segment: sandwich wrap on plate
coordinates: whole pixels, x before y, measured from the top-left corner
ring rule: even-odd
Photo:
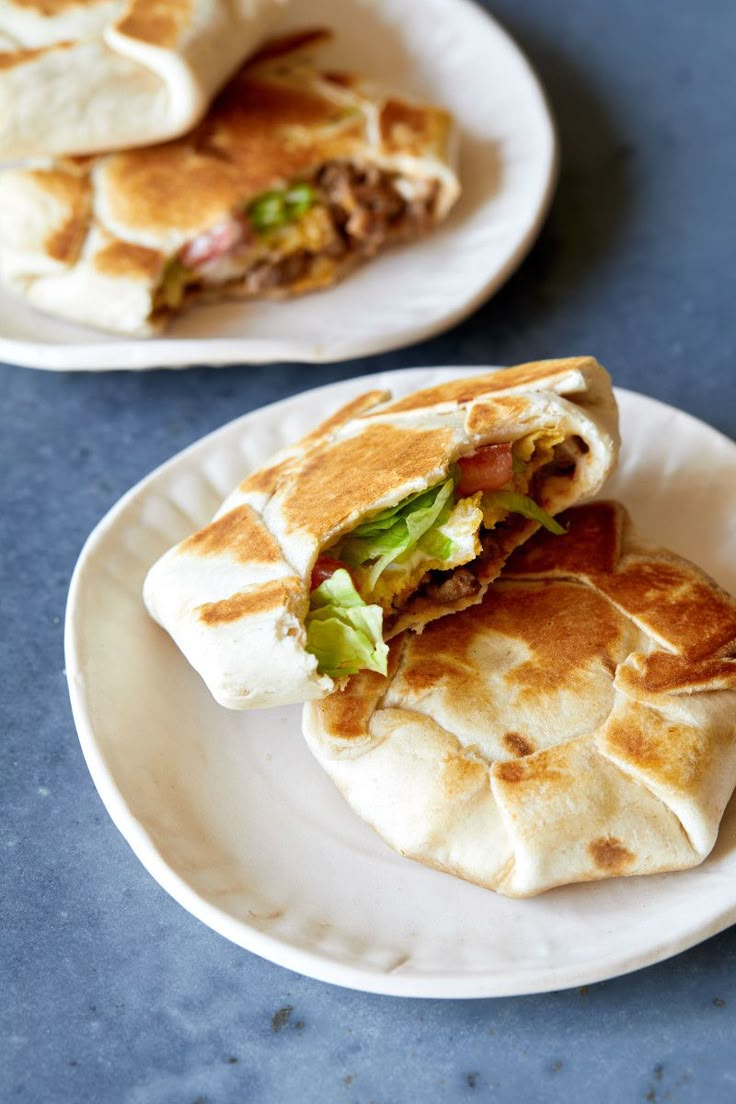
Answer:
[[[0,160],[90,153],[164,141],[184,133],[200,120],[215,93],[269,32],[283,4],[279,0],[89,0],[0,0]]]
[[[326,696],[358,669],[386,670],[387,640],[405,629],[420,630],[429,622],[478,602],[512,551],[542,525],[562,533],[552,515],[598,491],[614,465],[618,449],[617,410],[608,374],[593,358],[546,361],[473,375],[390,401],[388,393],[374,390],[353,400],[298,443],[249,476],[227,498],[211,523],[167,552],[148,572],[143,595],[150,614],[166,629],[220,703],[233,708],[285,704]]]
[[[388,678],[364,671],[325,701],[304,706],[304,734],[314,755],[358,815],[401,854],[509,896],[529,896],[563,883],[681,869],[701,863],[715,843],[720,820],[736,783],[736,602],[690,562],[641,541],[622,505],[602,501],[563,514],[568,533],[558,538],[541,532],[516,552],[480,605],[391,641]]]
[[[347,73],[316,70],[307,53],[330,36],[324,31],[306,31],[271,42],[230,81],[199,126],[183,138],[161,145],[0,173],[0,274],[5,283],[39,309],[82,323],[128,334],[151,335],[190,303],[221,298],[283,298],[329,287],[355,266],[391,244],[421,237],[446,216],[458,195],[452,122],[444,110],[414,104],[377,90]]]

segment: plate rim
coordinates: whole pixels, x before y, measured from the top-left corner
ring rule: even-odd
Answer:
[[[273,363],[332,363],[371,356],[408,347],[454,327],[474,312],[503,286],[521,264],[537,238],[549,212],[559,179],[560,163],[559,132],[545,87],[526,53],[500,20],[474,0],[440,0],[487,22],[516,58],[538,102],[539,118],[544,121],[548,144],[544,179],[534,205],[530,205],[526,229],[502,265],[494,271],[470,299],[426,323],[409,324],[390,334],[358,341],[338,340],[326,348],[309,340],[241,337],[134,338],[111,334],[105,335],[91,327],[81,327],[101,335],[91,342],[37,342],[26,339],[0,336],[0,362],[43,371],[102,371],[176,369],[199,366],[243,365],[247,367]],[[13,294],[3,287],[2,293]]]
[[[133,501],[151,492],[149,487],[220,435],[235,431],[238,425],[267,412],[274,413],[308,395],[358,390],[439,371],[453,378],[498,369],[496,365],[450,366],[434,365],[370,373],[309,388],[244,413],[200,437],[150,471],[119,498],[94,527],[83,545],[72,573],[65,611],[64,632],[65,671],[73,717],[82,752],[93,782],[110,818],[145,869],[179,905],[228,941],[271,962],[311,978],[350,989],[383,995],[429,999],[477,999],[526,995],[568,989],[621,976],[657,964],[696,945],[736,923],[736,897],[702,923],[674,938],[665,938],[646,951],[634,950],[614,963],[599,960],[586,964],[519,968],[468,973],[460,971],[403,972],[347,964],[261,930],[229,914],[200,895],[163,858],[141,821],[133,814],[96,741],[94,728],[86,703],[86,688],[77,643],[76,620],[80,592],[89,561],[98,545]],[[719,430],[686,411],[648,395],[617,386],[614,392],[683,416],[736,451],[736,443]]]

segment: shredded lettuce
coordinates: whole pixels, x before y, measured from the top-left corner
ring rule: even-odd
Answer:
[[[393,561],[406,558],[418,546],[434,558],[445,560],[450,558],[455,550],[454,543],[446,536],[436,531],[449,517],[454,500],[454,480],[450,478],[430,489],[410,496],[402,502],[379,513],[356,527],[340,546],[339,558],[351,566],[358,566],[371,562],[366,581],[368,591],[372,590],[383,572]]]
[[[528,496],[512,491],[501,490],[484,494],[483,499],[484,512],[501,508],[512,513],[517,513],[540,524],[547,530],[556,535],[561,535],[566,532],[565,528]]]
[[[347,570],[341,568],[312,592],[309,612],[305,620],[307,635],[307,650],[317,658],[320,672],[334,678],[355,674],[360,670],[367,669],[386,675],[388,649],[383,639],[382,627],[383,613],[379,606],[366,604],[357,591]]]
[[[247,206],[246,213],[251,224],[257,232],[264,233],[281,227],[302,217],[314,204],[316,197],[315,189],[307,182],[298,182],[286,189],[275,189],[260,194]]]

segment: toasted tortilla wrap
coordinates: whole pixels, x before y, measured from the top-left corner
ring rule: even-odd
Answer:
[[[354,400],[301,441],[246,478],[224,502],[213,522],[169,551],[149,570],[143,594],[149,612],[169,633],[220,703],[234,709],[283,704],[324,697],[359,669],[385,670],[386,640],[406,629],[421,630],[427,623],[478,602],[511,553],[543,524],[561,531],[552,515],[598,491],[615,463],[618,445],[617,412],[608,374],[592,357],[533,363],[456,380],[391,402],[386,392],[373,391]],[[487,457],[493,462],[486,491],[465,483]]]
[[[0,0],[0,160],[91,153],[165,141],[186,132],[200,120],[218,90],[267,35],[281,7],[280,0],[154,0]]]
[[[311,30],[268,44],[225,88],[201,124],[184,137],[167,144],[0,174],[0,273],[5,282],[37,308],[83,323],[123,333],[146,335],[156,332],[175,314],[194,302],[222,298],[283,298],[329,287],[357,264],[392,244],[422,236],[447,214],[460,189],[452,167],[454,143],[450,117],[440,109],[415,105],[378,91],[349,74],[316,70],[308,53],[329,35]]]
[[[366,672],[353,677],[342,692],[304,708],[304,731],[311,750],[352,807],[395,849],[411,858],[509,896],[529,896],[564,883],[683,869],[701,863],[715,843],[720,820],[736,783],[736,602],[690,562],[642,542],[621,504],[600,501],[563,514],[569,533],[559,538],[540,533],[518,550],[479,605],[429,626],[422,635],[406,634],[392,641],[389,678]]]

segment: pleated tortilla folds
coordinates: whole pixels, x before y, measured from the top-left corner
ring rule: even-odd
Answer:
[[[196,302],[229,299],[285,298],[326,288],[386,247],[420,237],[445,218],[461,190],[454,169],[455,132],[450,116],[443,109],[411,103],[375,88],[351,74],[315,69],[310,53],[330,36],[326,31],[298,32],[266,44],[224,88],[200,124],[175,141],[86,158],[69,158],[0,172],[0,274],[6,285],[38,309],[80,323],[120,333],[147,336],[160,331],[174,315]]]
[[[183,133],[198,123],[216,92],[268,34],[283,5],[277,0],[30,0],[0,0],[0,160],[84,154],[161,142]]]
[[[150,569],[143,591],[147,609],[170,635],[221,704],[236,709],[298,702],[327,696],[346,680],[321,671],[305,630],[313,567],[321,556],[340,557],[356,527],[415,495],[441,485],[450,490],[457,462],[484,446],[499,443],[525,459],[514,468],[513,482],[550,515],[597,493],[615,464],[618,446],[617,411],[608,373],[591,357],[539,362],[470,376],[391,401],[388,393],[376,390],[354,399],[304,438],[248,477],[229,495],[210,524],[169,551]],[[440,535],[444,558],[416,549],[408,562],[392,564],[373,585],[371,566],[356,569],[363,599],[380,607],[385,640],[478,602],[513,550],[538,529],[540,523],[511,509],[489,508],[480,493],[463,498],[457,490]]]
[[[509,896],[530,896],[561,884],[683,869],[701,863],[714,845],[723,813],[736,784],[736,602],[690,562],[641,540],[622,505],[600,501],[566,512],[567,535],[539,534],[517,551],[479,605],[429,626],[422,635],[405,634],[392,641],[389,678],[363,672],[350,680],[343,692],[304,708],[304,732],[314,755],[351,805],[394,849],[411,858]]]

